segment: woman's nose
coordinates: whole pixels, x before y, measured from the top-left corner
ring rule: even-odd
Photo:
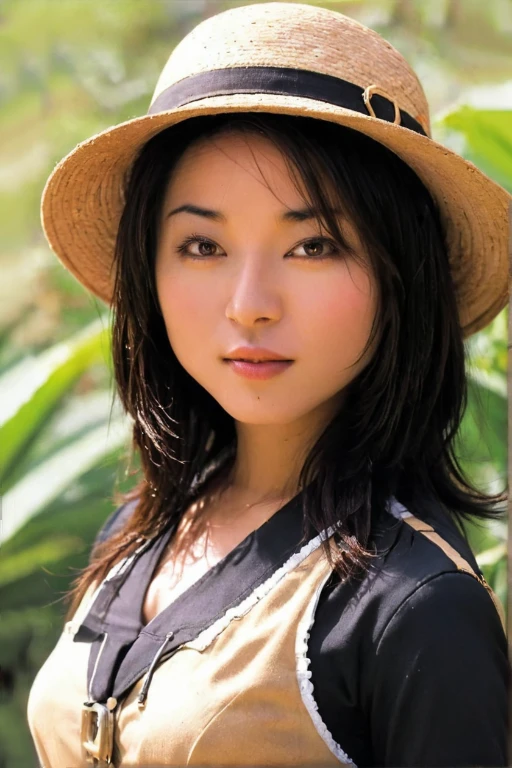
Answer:
[[[269,267],[262,259],[255,257],[246,259],[234,276],[226,309],[226,317],[240,325],[251,326],[260,321],[276,321],[280,319],[282,312],[282,303],[275,275],[271,274]]]

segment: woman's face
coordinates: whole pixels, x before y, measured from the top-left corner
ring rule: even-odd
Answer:
[[[171,346],[183,367],[237,421],[249,424],[286,424],[322,414],[333,415],[342,403],[344,389],[368,363],[369,353],[356,363],[368,339],[377,306],[376,284],[368,268],[349,254],[334,251],[335,245],[319,228],[316,219],[290,215],[291,211],[304,210],[305,206],[290,177],[282,153],[264,137],[227,134],[191,145],[181,158],[167,187],[161,218],[156,261],[157,292]],[[240,347],[262,347],[294,362],[269,368],[226,362],[226,357],[245,357],[235,350]],[[359,254],[365,255],[354,228],[343,221],[340,226]],[[186,205],[211,211],[207,213],[171,212]]]

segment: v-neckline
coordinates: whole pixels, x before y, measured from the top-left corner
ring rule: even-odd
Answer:
[[[252,530],[236,545],[198,578],[191,583],[188,588],[181,592],[148,622],[144,624],[143,611],[147,593],[160,565],[161,558],[170,541],[177,531],[177,526],[170,529],[157,536],[152,547],[141,557],[147,556],[150,565],[144,571],[144,578],[142,582],[142,594],[137,596],[136,604],[138,608],[140,631],[146,630],[163,611],[173,606],[180,596],[185,594],[197,584],[205,580],[210,571],[218,566],[220,570],[225,560],[238,549],[242,549],[249,539],[254,536],[277,515],[301,495],[300,490],[296,495],[280,506],[268,519]]]
[[[196,586],[202,585],[209,581],[218,571],[222,571],[231,560],[235,560],[238,554],[243,552],[250,540],[261,535],[261,531],[277,516],[284,511],[289,509],[291,504],[293,508],[302,494],[301,490],[298,493],[275,511],[269,518],[256,528],[251,531],[223,557],[191,584],[173,600],[169,603],[148,622],[144,625],[143,618],[143,607],[147,592],[157,570],[163,552],[177,529],[173,528],[156,537],[155,547],[150,549],[148,554],[152,552],[153,556],[150,560],[150,566],[144,576],[142,591],[142,595],[137,597],[138,614],[141,633],[151,633],[151,625],[166,611],[171,612],[174,605],[179,602],[181,597],[186,600],[188,594],[192,592]]]
[[[252,531],[237,545],[146,624],[142,622],[143,601],[156,569],[161,554],[174,531],[173,527],[156,536],[120,576],[116,575],[101,585],[75,636],[75,641],[79,642],[107,632],[116,634],[134,640],[143,634],[156,638],[165,637],[166,626],[172,618],[173,625],[177,622],[184,627],[194,626],[193,614],[202,621],[206,612],[216,618],[215,610],[222,611],[227,601],[229,607],[254,588],[295,550],[300,542],[304,543],[317,534],[312,529],[304,539],[303,518],[300,504],[303,493],[302,489],[281,507],[264,523]],[[247,583],[247,589],[240,596],[238,587],[240,582]],[[196,613],[190,606],[201,607]]]
[[[308,551],[313,538],[324,538],[304,522],[302,511],[303,491],[300,491],[258,528],[252,531],[224,557],[144,626],[139,621],[144,595],[155,568],[158,556],[170,535],[168,531],[155,540],[156,546],[142,552],[139,560],[126,573],[126,581],[117,585],[108,581],[103,597],[101,591],[74,638],[74,642],[93,642],[88,665],[88,682],[93,700],[99,701],[111,695],[119,698],[149,668],[156,658],[163,661],[183,644],[192,640],[239,605],[278,571],[300,553]]]

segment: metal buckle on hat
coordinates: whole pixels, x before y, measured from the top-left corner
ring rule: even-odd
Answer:
[[[395,112],[393,123],[396,124],[401,124],[401,119],[400,110],[396,102],[386,91],[375,84],[366,87],[363,93],[363,101],[371,116],[377,118],[372,106],[371,101],[372,96],[376,94],[381,95],[393,104]]]
[[[82,758],[88,765],[92,765],[96,768],[106,768],[111,765],[114,742],[114,717],[113,710],[117,703],[116,698],[110,697],[106,705],[96,702],[84,702],[82,710],[81,736],[82,748]]]

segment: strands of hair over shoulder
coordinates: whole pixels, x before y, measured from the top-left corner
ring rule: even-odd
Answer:
[[[140,501],[125,528],[98,546],[90,565],[83,570],[70,594],[70,618],[91,582],[102,579],[117,561],[137,548],[137,538],[177,525],[192,497],[192,481],[213,457],[237,443],[233,418],[182,368],[170,346],[156,295],[154,268],[159,219],[166,186],[180,156],[195,141],[230,131],[261,134],[280,147],[299,192],[319,213],[319,223],[342,247],[350,248],[331,209],[333,202],[358,229],[379,289],[378,312],[368,345],[377,342],[368,366],[348,386],[343,407],[318,438],[301,468],[300,487],[303,491],[304,536],[339,524],[334,538],[348,549],[334,553],[325,542],[325,552],[340,577],[365,573],[374,554],[368,546],[371,522],[392,494],[419,517],[428,501],[438,501],[459,524],[465,519],[498,519],[504,514],[498,505],[504,494],[488,495],[474,487],[464,474],[457,459],[455,440],[467,402],[465,351],[442,226],[432,197],[414,172],[392,151],[357,131],[318,119],[276,114],[238,113],[191,118],[156,135],[143,147],[126,182],[126,201],[117,236],[113,334],[114,369],[119,398],[134,422],[133,443],[141,458],[142,478],[129,497]]]

